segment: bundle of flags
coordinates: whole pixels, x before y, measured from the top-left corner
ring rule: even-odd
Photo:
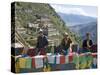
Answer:
[[[48,64],[48,66],[47,64],[49,71],[50,69],[50,65],[49,64],[63,64],[74,63],[76,65],[76,69],[83,69],[89,67],[90,69],[91,65],[92,64],[97,65],[96,58],[97,54],[95,53],[88,53],[84,54],[70,53],[70,54],[65,56],[63,55],[58,55],[60,54],[56,55],[48,54],[44,56],[45,55],[39,55],[31,57],[18,57],[17,60],[18,58],[17,64],[19,67],[20,68],[24,68],[28,69],[35,68],[35,69],[42,68],[44,67],[44,71],[46,71],[45,66],[46,68],[46,62]],[[46,59],[46,61],[45,63],[44,59]]]

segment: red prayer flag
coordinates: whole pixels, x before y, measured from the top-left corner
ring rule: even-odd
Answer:
[[[65,64],[65,56],[60,56],[60,64]]]
[[[71,53],[68,58],[69,58],[69,62],[70,64],[73,60],[73,55]]]
[[[35,58],[32,58],[32,68],[35,68]]]

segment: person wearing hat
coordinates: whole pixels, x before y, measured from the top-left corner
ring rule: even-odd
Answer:
[[[48,36],[48,25],[46,24],[44,24],[42,28],[43,32],[43,33],[47,38]]]
[[[63,38],[61,42],[61,53],[65,55],[68,54],[68,50],[70,46],[70,45],[72,42],[72,41],[69,37],[68,33],[65,32],[63,36]]]
[[[82,48],[83,46],[83,51],[81,52],[90,52],[90,48],[93,44],[92,40],[90,38],[90,33],[86,33],[86,38],[87,39],[83,40]]]
[[[38,50],[38,54],[44,55],[46,53],[45,49],[48,45],[48,40],[47,39],[43,33],[43,32],[40,28],[39,35],[37,38],[37,42],[36,47]]]

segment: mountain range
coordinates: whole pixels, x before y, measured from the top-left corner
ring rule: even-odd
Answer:
[[[88,31],[91,35],[91,39],[92,39],[94,43],[97,43],[97,22],[89,22],[91,23],[87,23],[74,26],[69,26],[70,30],[74,32],[75,32],[80,35],[82,39],[85,39],[86,38],[86,34]]]
[[[92,17],[79,14],[80,15],[76,14],[72,14],[60,13],[58,12],[59,15],[64,21],[68,26],[72,26],[81,24],[93,22],[97,20],[95,17]]]

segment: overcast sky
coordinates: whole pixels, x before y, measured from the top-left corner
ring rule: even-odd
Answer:
[[[84,6],[76,5],[72,5],[58,4],[50,4],[55,10],[57,12],[69,14],[76,14],[88,16],[97,17],[97,7],[95,6]]]

